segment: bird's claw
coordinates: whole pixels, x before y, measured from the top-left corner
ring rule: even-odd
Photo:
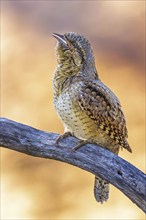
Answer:
[[[56,140],[56,144],[59,145],[59,142],[65,138],[69,136],[72,136],[72,133],[70,132],[65,132],[65,133],[59,136]]]
[[[73,152],[77,150],[81,147],[86,144],[89,144],[89,141],[85,140],[80,140],[78,144],[70,150],[72,151],[70,152]]]

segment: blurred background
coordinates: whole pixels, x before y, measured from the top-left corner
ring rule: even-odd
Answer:
[[[56,63],[54,52],[56,41],[51,35],[54,32],[62,34],[69,31],[79,32],[87,37],[92,45],[95,56],[97,69],[100,75],[101,80],[114,91],[120,100],[127,119],[127,125],[129,132],[129,142],[134,152],[130,155],[127,150],[120,151],[120,156],[134,165],[144,172],[145,160],[145,114],[145,48],[145,1],[22,1],[2,1],[1,3],[1,75],[1,116],[50,132],[63,133],[63,127],[55,112],[53,105],[52,82],[52,76],[55,69]],[[110,197],[108,202],[103,205],[97,204],[93,195],[93,190],[94,176],[91,174],[72,166],[57,161],[35,158],[5,149],[1,149],[1,219],[118,219],[136,219],[141,220],[145,218],[143,212],[115,187],[110,186]]]

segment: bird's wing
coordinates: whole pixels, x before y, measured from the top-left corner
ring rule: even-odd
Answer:
[[[93,119],[96,124],[98,128],[102,129],[106,134],[121,146],[125,148],[129,151],[131,152],[131,149],[127,141],[126,142],[126,137],[128,137],[128,133],[127,131],[125,117],[121,109],[121,107],[120,103],[118,99],[112,91],[107,87],[99,80],[89,81],[85,82],[77,96],[78,102],[82,111],[86,112],[87,115],[92,119]]]

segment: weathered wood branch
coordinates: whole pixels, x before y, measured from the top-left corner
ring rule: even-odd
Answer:
[[[98,176],[103,178],[116,187],[122,192],[141,209],[146,213],[146,175],[131,164],[111,152],[96,145],[91,144],[87,144],[78,150],[74,152],[70,151],[79,141],[79,139],[72,137],[68,137],[62,140],[59,144],[60,146],[56,145],[55,141],[58,136],[58,134],[44,132],[23,124],[18,123],[1,117],[0,122],[0,145],[3,147],[33,156],[45,158],[58,160],[63,162],[68,163],[85,170]]]

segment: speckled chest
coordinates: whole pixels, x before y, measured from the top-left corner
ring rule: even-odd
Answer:
[[[59,97],[54,99],[54,102],[56,110],[64,125],[65,129],[70,131],[77,137],[83,139],[90,139],[94,140],[99,136],[97,126],[91,118],[86,114],[84,110],[82,110],[78,102],[77,95],[80,91],[80,87],[82,86],[82,83],[77,83],[79,84],[70,87],[65,90]]]
[[[81,84],[78,84],[78,86],[72,87],[67,88],[59,97],[54,97],[54,102],[55,108],[64,125],[66,131],[70,131],[77,137],[81,139],[83,139],[95,142],[98,144],[111,150],[115,147],[116,143],[103,131],[99,128],[98,128],[96,124],[81,108],[78,102],[76,93],[80,92],[80,88]]]
[[[80,84],[77,86],[68,88],[62,92],[60,96],[56,98],[55,96],[54,101],[55,108],[64,125],[65,128],[75,134],[75,136],[85,139],[85,132],[84,130],[86,129],[85,120],[86,122],[88,118],[86,114],[82,110],[79,105],[77,100],[76,93],[79,88]]]

